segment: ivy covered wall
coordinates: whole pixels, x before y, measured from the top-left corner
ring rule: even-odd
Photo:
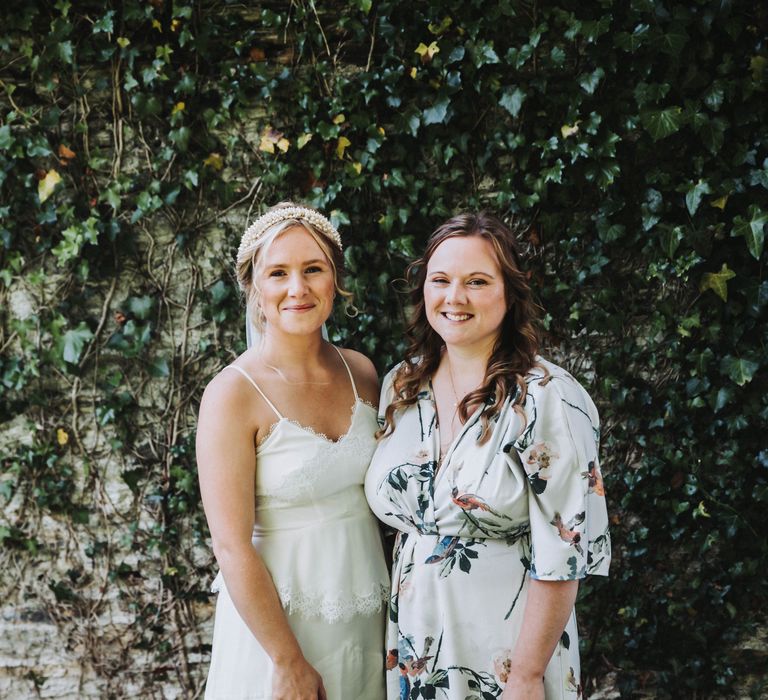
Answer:
[[[580,608],[585,695],[599,697],[763,697],[768,695],[764,515],[768,506],[765,227],[768,216],[768,10],[760,3],[712,0],[560,3],[466,0],[252,3],[206,0],[30,0],[0,9],[0,623],[0,693],[5,697],[197,697],[204,681],[210,636],[212,562],[197,488],[193,446],[197,401],[210,376],[243,350],[242,308],[230,270],[244,224],[270,203],[293,197],[321,208],[340,226],[360,317],[333,319],[331,338],[370,353],[382,374],[402,351],[403,298],[397,280],[434,226],[459,209],[481,207],[531,223],[525,244],[533,284],[544,307],[548,351],[588,385],[603,418],[603,455],[616,550],[612,578],[583,584]]]

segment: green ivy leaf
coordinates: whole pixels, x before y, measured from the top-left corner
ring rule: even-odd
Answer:
[[[185,126],[169,131],[169,137],[179,151],[183,152],[187,150],[191,134],[191,129]]]
[[[661,110],[647,110],[641,114],[641,122],[653,139],[657,141],[667,137],[676,132],[681,128],[684,119],[682,113],[682,108],[678,107],[671,107]]]
[[[14,143],[14,138],[10,130],[10,126],[6,124],[0,127],[0,150],[9,150]]]
[[[163,357],[157,357],[149,364],[148,369],[150,375],[157,378],[166,377],[170,376],[170,371],[167,358]]]
[[[72,64],[73,58],[73,49],[71,41],[63,41],[58,44],[57,48],[57,52],[60,58],[64,63],[68,64]]]
[[[637,25],[632,33],[624,32],[619,32],[616,36],[615,41],[617,46],[622,49],[633,53],[647,41],[649,33],[649,24],[640,24]]]
[[[658,223],[662,209],[663,198],[660,192],[650,187],[646,192],[645,202],[641,206],[641,213],[643,229],[645,231],[649,230]]]
[[[722,105],[725,97],[725,91],[722,82],[717,79],[704,94],[704,102],[707,107],[714,111],[718,111]]]
[[[499,101],[500,106],[507,110],[513,117],[517,117],[525,100],[526,96],[524,92],[518,87],[507,87],[504,91]]]
[[[728,355],[721,361],[720,370],[739,386],[743,386],[751,381],[755,373],[759,367],[759,363],[741,358],[738,358]]]
[[[595,91],[600,82],[605,77],[605,72],[603,68],[598,67],[592,72],[581,77],[579,84],[582,89],[589,94],[594,94]]]
[[[685,198],[687,208],[692,217],[697,210],[704,194],[710,194],[711,190],[707,182],[701,179],[697,183],[692,186],[688,191]]]
[[[128,307],[131,313],[137,318],[143,320],[147,319],[150,315],[153,307],[153,299],[149,296],[143,296],[139,297],[131,297],[128,301]]]
[[[672,31],[666,32],[661,35],[658,41],[658,45],[661,52],[665,53],[672,56],[678,56],[688,42],[690,37],[682,27],[675,27]]]
[[[765,225],[768,220],[768,215],[756,205],[752,204],[749,208],[749,220],[739,215],[734,218],[734,225],[731,232],[731,236],[744,236],[750,253],[754,258],[759,260],[763,250],[764,244],[764,231]]]
[[[660,240],[662,248],[666,254],[671,259],[673,259],[676,251],[684,238],[684,226],[662,226],[661,229]]]
[[[696,130],[705,146],[712,154],[717,154],[722,147],[725,138],[725,134],[728,124],[722,117],[717,117],[713,119],[707,119],[700,124]]]
[[[95,22],[92,27],[92,31],[94,34],[102,32],[105,33],[111,33],[114,31],[113,24],[113,19],[115,14],[115,10],[109,10],[103,17]]]
[[[492,43],[485,42],[481,42],[473,46],[470,46],[469,48],[475,67],[479,68],[487,64],[496,64],[500,62],[499,58],[494,49]]]
[[[442,123],[445,121],[448,108],[450,101],[447,96],[441,96],[431,107],[424,110],[422,120],[423,124],[427,125],[431,124]]]
[[[62,354],[64,361],[71,364],[77,364],[80,358],[81,353],[85,344],[93,338],[93,334],[84,322],[81,322],[77,328],[68,330],[64,335]]]

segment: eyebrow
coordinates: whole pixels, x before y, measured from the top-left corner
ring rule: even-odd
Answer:
[[[300,266],[305,266],[315,264],[328,264],[326,260],[322,259],[311,259],[313,260],[303,261]],[[288,266],[288,263],[274,263],[266,265],[266,269],[279,268]]]
[[[470,277],[480,275],[493,279],[495,275],[481,271],[475,271],[464,275],[466,277]],[[430,276],[437,275],[441,275],[448,276],[449,273],[437,270],[439,271],[434,271],[430,273],[429,272]]]

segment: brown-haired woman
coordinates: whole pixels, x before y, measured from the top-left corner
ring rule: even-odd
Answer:
[[[362,487],[364,474],[375,446],[377,378],[373,364],[359,353],[334,347],[322,339],[322,326],[330,315],[335,295],[348,296],[338,277],[343,260],[339,235],[328,219],[312,209],[286,202],[269,210],[245,230],[238,253],[236,273],[261,340],[217,375],[206,388],[201,404],[197,436],[197,456],[202,498],[220,571],[214,586],[218,593],[211,662],[206,689],[206,700],[384,700],[381,647],[384,630],[383,607],[388,579],[377,523],[367,506]]]
[[[610,557],[607,514],[598,461],[598,414],[588,395],[569,373],[539,356],[535,308],[512,231],[495,217],[481,213],[458,215],[440,226],[428,240],[425,254],[408,269],[413,291],[413,317],[408,329],[409,346],[405,360],[385,377],[380,404],[381,437],[364,485],[369,503],[380,519],[397,530],[387,640],[387,693],[390,700],[414,697],[532,699],[580,696],[578,644],[574,611],[578,579],[590,574],[607,574]]]

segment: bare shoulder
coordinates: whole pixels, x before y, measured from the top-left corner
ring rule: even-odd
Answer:
[[[206,386],[201,402],[201,408],[213,408],[217,410],[235,410],[248,400],[247,384],[238,372],[223,368]]]
[[[236,432],[252,435],[258,433],[259,425],[270,417],[265,406],[249,381],[238,371],[224,368],[211,380],[204,391],[200,406],[199,428],[214,428],[223,429],[227,432]]]
[[[355,350],[344,348],[340,348],[344,358],[348,363],[355,379],[361,398],[375,406],[378,402],[379,390],[378,375],[375,367],[372,361],[365,355]]]

